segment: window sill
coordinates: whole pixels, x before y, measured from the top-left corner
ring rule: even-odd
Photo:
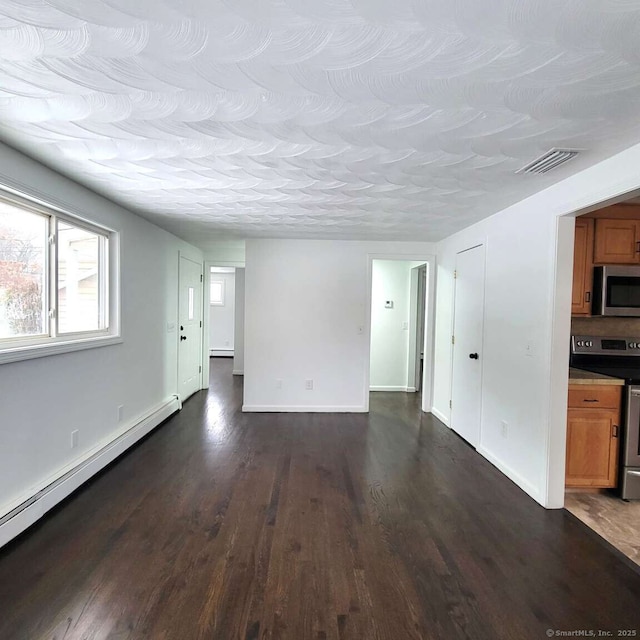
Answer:
[[[82,350],[107,346],[122,343],[123,341],[122,337],[118,335],[101,335],[101,336],[69,340],[64,340],[34,345],[28,345],[17,347],[2,349],[0,351],[0,365],[8,363],[67,353]]]

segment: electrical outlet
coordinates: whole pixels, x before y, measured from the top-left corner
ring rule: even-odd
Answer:
[[[508,425],[506,421],[501,421],[501,434],[504,439],[508,438]]]
[[[313,381],[312,379],[309,379],[305,380],[305,390],[313,390]]]
[[[117,415],[118,423],[121,423],[123,420],[123,415],[124,407],[123,405],[119,405],[117,408]]]
[[[283,383],[282,379],[276,379],[276,381],[275,385],[276,389],[282,389]]]
[[[409,328],[409,323],[405,321],[405,322],[402,323],[402,330],[408,330]]]
[[[71,432],[71,448],[77,448],[78,444],[79,432],[78,430],[75,430]]]

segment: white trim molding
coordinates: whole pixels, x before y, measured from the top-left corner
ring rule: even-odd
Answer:
[[[416,391],[415,387],[399,386],[387,386],[381,385],[383,386],[377,385],[379,386],[370,386],[370,392],[410,392],[412,393]]]
[[[445,413],[440,412],[437,408],[432,406],[431,409],[431,413],[439,420],[448,427],[450,427],[450,424],[449,417],[444,414]]]
[[[301,413],[367,413],[367,408],[363,406],[313,406],[259,405],[243,405],[242,412],[273,412],[282,413],[286,412]]]
[[[181,402],[177,396],[172,396],[118,432],[108,444],[101,444],[88,451],[81,457],[46,480],[40,488],[35,487],[32,495],[22,497],[18,504],[11,506],[0,513],[0,547],[24,531],[106,466],[112,462],[143,437],[149,433],[173,414],[181,409]]]
[[[26,345],[19,347],[4,349],[0,350],[0,365],[2,364],[55,355],[76,351],[113,345],[118,344],[123,342],[123,338],[118,335],[105,335],[101,336],[71,340],[67,341],[63,340],[56,342],[51,341],[46,343]]]
[[[540,492],[537,487],[528,481],[510,467],[505,464],[484,447],[480,446],[475,450],[485,458],[513,482],[532,498],[540,504]]]

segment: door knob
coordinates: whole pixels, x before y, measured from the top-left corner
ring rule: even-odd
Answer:
[[[185,336],[180,336],[180,341],[186,340],[188,338]]]
[[[469,353],[469,358],[472,359],[478,360],[479,358],[479,357],[478,353],[471,353],[470,355]]]

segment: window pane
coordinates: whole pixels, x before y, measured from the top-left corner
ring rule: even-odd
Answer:
[[[194,288],[189,287],[188,292],[188,320],[194,320]]]
[[[45,285],[47,253],[48,217],[26,211],[8,203],[0,201],[0,338],[41,335],[47,332],[46,313],[46,289]]]
[[[58,220],[58,258],[57,263],[58,307],[57,312],[59,333],[81,332],[102,329],[102,315],[100,305],[100,249],[101,235],[74,226],[65,221]]]

